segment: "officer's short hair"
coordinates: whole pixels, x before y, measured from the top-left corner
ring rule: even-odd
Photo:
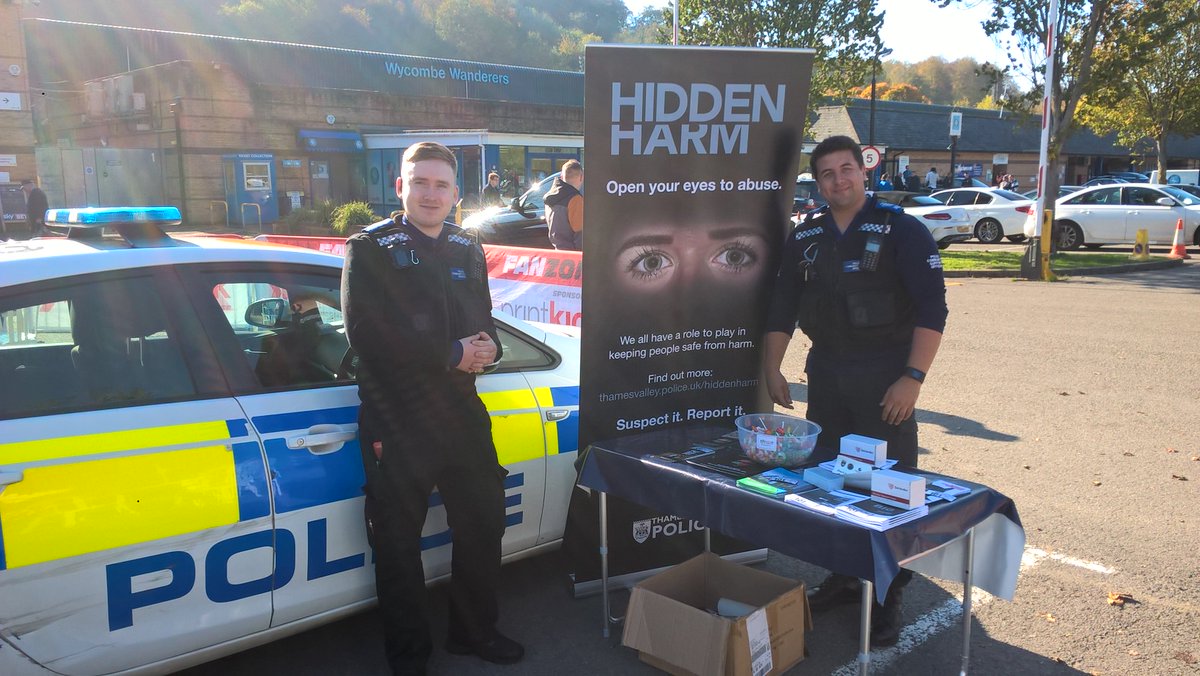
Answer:
[[[579,175],[583,173],[583,167],[579,161],[575,159],[567,160],[562,166],[561,171],[561,178],[565,181],[571,178]]]
[[[440,143],[432,142],[421,142],[408,147],[405,151],[402,158],[402,163],[414,163],[427,160],[438,160],[447,163],[456,174],[457,172],[457,161],[453,151]]]
[[[828,137],[818,144],[811,155],[810,162],[815,174],[818,168],[819,161],[825,156],[835,152],[846,150],[850,151],[860,168],[865,168],[861,148],[852,138],[842,135]]]

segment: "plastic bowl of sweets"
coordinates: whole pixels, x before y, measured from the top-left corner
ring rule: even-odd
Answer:
[[[741,416],[735,419],[740,446],[745,454],[754,461],[768,466],[793,468],[804,464],[810,459],[822,428],[817,423],[801,418],[772,413],[756,413]]]

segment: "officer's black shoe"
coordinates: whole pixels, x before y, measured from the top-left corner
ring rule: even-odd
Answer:
[[[852,603],[859,600],[861,593],[861,584],[857,578],[840,574],[833,573],[807,594],[808,602],[812,611],[819,612],[830,609],[839,605]]]
[[[497,632],[489,640],[472,644],[462,643],[452,639],[448,639],[445,645],[447,652],[457,655],[474,655],[488,662],[499,664],[512,664],[521,660],[524,655],[524,648],[517,642]]]
[[[872,612],[872,619],[871,642],[872,647],[888,647],[897,644],[902,627],[901,607],[902,603],[902,588],[893,585],[887,594],[883,605],[874,604]]]

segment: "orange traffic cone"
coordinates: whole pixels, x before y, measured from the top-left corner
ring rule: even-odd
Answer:
[[[1183,218],[1178,219],[1174,235],[1173,244],[1167,258],[1180,259],[1190,259],[1190,255],[1186,252],[1186,248],[1184,242],[1184,233]]]

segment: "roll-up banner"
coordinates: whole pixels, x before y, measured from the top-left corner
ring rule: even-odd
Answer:
[[[741,413],[771,409],[760,388],[760,346],[770,288],[788,227],[808,101],[813,52],[809,50],[588,45],[585,55],[585,210],[583,304],[580,421],[580,449],[597,440],[694,423],[729,423]],[[615,522],[610,514],[610,573],[619,576],[646,569],[641,560],[663,565],[658,557],[621,551],[618,539],[638,544],[631,522]],[[567,538],[577,587],[593,565],[577,556],[584,499],[577,493]],[[691,554],[703,549],[702,536],[697,532]],[[634,514],[638,522],[671,516]]]

